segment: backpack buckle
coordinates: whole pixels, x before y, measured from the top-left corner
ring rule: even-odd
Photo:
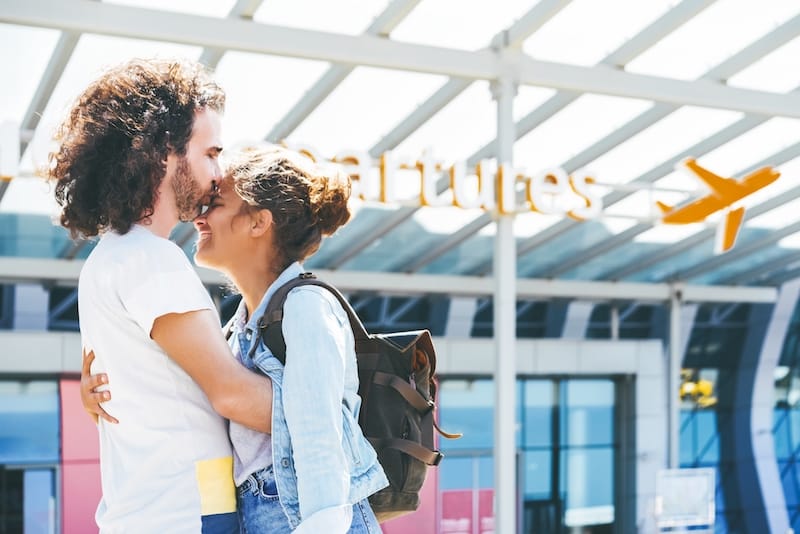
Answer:
[[[441,452],[437,451],[434,451],[435,455],[432,461],[431,466],[438,466],[443,458],[444,456]]]
[[[299,277],[302,280],[311,279],[315,278],[315,275],[311,272],[304,272],[300,274]]]

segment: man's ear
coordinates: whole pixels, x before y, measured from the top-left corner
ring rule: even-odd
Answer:
[[[261,236],[271,228],[273,221],[272,212],[266,209],[259,209],[251,213],[251,234],[256,237]]]

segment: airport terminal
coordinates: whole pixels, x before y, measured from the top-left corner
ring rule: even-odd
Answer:
[[[0,107],[0,533],[97,533],[93,515],[101,494],[96,429],[79,402],[81,346],[77,300],[78,273],[96,242],[72,239],[56,222],[52,187],[41,179],[55,126],[76,94],[106,67],[135,57],[184,57],[206,63],[228,95],[222,133],[227,148],[258,142],[283,143],[326,165],[340,166],[353,178],[353,217],[304,266],[343,291],[370,332],[429,329],[435,340],[438,378],[437,415],[440,427],[464,437],[437,442],[445,458],[428,471],[419,511],[381,525],[385,534],[635,533],[698,532],[754,534],[800,532],[800,28],[800,6],[794,0],[511,0],[500,2],[469,0],[221,0],[3,0],[0,4],[0,46],[4,52]],[[239,303],[219,273],[197,267],[224,321]],[[170,237],[192,258],[196,230],[182,222]]]

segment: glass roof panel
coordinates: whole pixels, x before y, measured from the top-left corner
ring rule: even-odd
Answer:
[[[714,251],[714,236],[684,251],[674,255],[667,260],[659,263],[631,276],[625,280],[647,282],[659,282],[682,276],[681,272],[716,255]],[[770,232],[764,229],[742,227],[737,242],[737,247],[768,237]],[[693,284],[701,274],[690,279]],[[659,248],[663,249],[663,245]]]
[[[223,18],[229,13],[236,0],[102,0],[107,3],[132,6],[142,8],[183,13],[213,17]]]
[[[556,91],[551,89],[524,85],[518,87],[516,96],[514,100],[513,112],[515,122],[517,122],[546,101],[548,99],[555,95]]]
[[[757,254],[749,255],[727,263],[712,271],[693,279],[693,283],[701,284],[724,283],[725,280],[773,260],[784,256],[792,250],[778,246],[763,249]]]
[[[538,277],[591,247],[622,232],[635,224],[634,220],[611,217],[605,217],[599,220],[585,221],[577,225],[555,240],[524,255],[518,261],[518,276],[533,277]]]
[[[645,257],[660,250],[664,246],[653,243],[639,243],[629,242],[624,245],[613,250],[613,253],[600,255],[586,262],[580,266],[572,270],[561,275],[560,278],[582,280],[591,280],[596,279],[606,273],[626,266],[636,262],[637,259]]]
[[[588,94],[582,96],[538,127],[517,141],[514,146],[514,163],[516,167],[527,168],[534,172],[550,167],[559,167],[569,158],[601,137],[611,132],[650,106],[649,102],[633,99]]]
[[[452,207],[420,208],[407,220],[381,239],[373,243],[359,255],[343,265],[344,269],[378,271],[396,271],[411,263],[434,247],[450,239],[450,234],[482,214],[482,210],[468,210]]]
[[[695,223],[693,224],[656,224],[648,230],[634,237],[632,242],[641,243],[654,243],[663,245],[677,242],[687,238],[709,227],[709,225],[702,223]]]
[[[59,257],[63,249],[68,243],[68,236],[66,230],[52,223],[49,217],[32,214],[22,214],[0,213],[0,256],[43,258]]]
[[[353,200],[351,208],[354,212],[352,219],[333,235],[322,240],[320,250],[305,263],[306,268],[328,268],[329,262],[340,255],[343,251],[353,243],[361,242],[364,235],[368,233],[398,207],[373,203],[364,203]]]
[[[781,247],[785,249],[793,249],[795,250],[800,249],[800,232],[797,232],[783,238],[777,242],[778,247]]]
[[[475,234],[422,268],[418,272],[429,274],[466,274],[492,257],[494,252],[494,234],[496,227],[496,223],[492,222],[486,228],[487,232],[480,232]]]
[[[800,199],[796,198],[789,201],[784,204],[746,222],[747,226],[759,228],[774,229],[779,229],[785,226],[787,221],[793,219],[800,210]]]
[[[47,65],[60,35],[59,31],[0,24],[0,50],[8,51],[3,56],[3,75],[7,83],[0,84],[0,122],[9,121],[20,124],[35,92],[39,84],[39,80]]]
[[[557,223],[563,221],[565,217],[562,215],[551,215],[535,212],[521,212],[515,218],[513,231],[515,236],[519,238],[527,238],[532,237],[540,232]],[[488,226],[481,230],[485,235],[490,235],[484,232],[491,228],[493,236],[496,226]]]
[[[226,91],[226,111],[223,120],[223,135],[226,146],[232,146],[242,143],[262,140],[311,84],[315,82],[330,66],[327,62],[304,60],[237,52],[228,52],[222,57],[214,76]],[[276,83],[276,73],[280,73],[279,83]]]
[[[638,0],[575,0],[536,33],[525,41],[523,48],[525,53],[537,59],[581,65],[594,65],[666,11],[673,2],[662,0],[653,0],[646,2]],[[608,16],[617,13],[625,16]]]
[[[433,234],[438,234],[448,236],[474,220],[484,214],[484,211],[479,209],[464,209],[456,207],[424,207],[416,211],[413,215],[414,222],[426,232]]]
[[[523,16],[532,5],[531,0],[508,0],[501,2],[488,2],[481,0],[423,0],[391,34],[392,39],[448,48],[475,50],[488,46],[494,35],[509,27],[517,19]]]
[[[414,157],[427,149],[432,150],[433,158],[448,161],[463,160],[480,148],[485,140],[492,137],[496,131],[496,114],[488,82],[475,82],[395,148],[396,154]]]
[[[773,118],[729,142],[699,158],[698,162],[722,176],[731,176],[762,160],[767,159],[773,154],[790,145],[800,141],[800,119]]]
[[[797,67],[797,59],[800,55],[800,36],[788,43],[727,80],[729,85],[758,90],[784,93],[796,89],[800,84],[800,71]]]
[[[785,20],[798,13],[798,3],[794,0],[777,0],[770,2],[768,10],[762,3],[746,0],[719,0],[627,65],[626,69],[632,72],[682,79],[694,79],[700,77],[712,67],[720,63]]]
[[[670,158],[739,119],[742,115],[736,112],[687,106],[681,108],[624,142],[615,147],[586,166],[596,174],[599,182],[612,183],[624,183],[634,180]]]
[[[11,213],[24,213],[53,216],[61,212],[55,200],[52,186],[43,179],[36,177],[17,177],[11,181],[7,190],[0,203],[0,212]]]
[[[624,278],[624,281],[647,282],[660,282],[672,279],[677,272],[714,255],[713,252],[714,243],[712,238],[703,242],[687,250],[673,256],[668,260],[649,267],[641,271]],[[649,250],[661,252],[665,245],[647,244]],[[637,254],[636,257],[640,258],[644,258],[647,256]],[[638,242],[632,246],[641,246]]]
[[[254,20],[261,23],[353,35],[362,33],[387,4],[388,0],[338,0],[334,2],[321,2],[313,0],[265,0],[254,16]]]
[[[358,67],[333,92],[289,137],[289,141],[312,146],[325,156],[332,157],[343,149],[353,149],[366,152],[384,135],[409,114],[416,106],[445,82],[446,78],[440,76],[365,67]],[[420,154],[409,154],[409,157],[416,158]]]

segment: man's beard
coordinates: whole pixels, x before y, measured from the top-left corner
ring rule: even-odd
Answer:
[[[172,188],[174,193],[178,217],[181,222],[191,222],[198,214],[198,205],[203,194],[189,166],[188,160],[185,156],[179,158],[175,172],[172,181]]]

